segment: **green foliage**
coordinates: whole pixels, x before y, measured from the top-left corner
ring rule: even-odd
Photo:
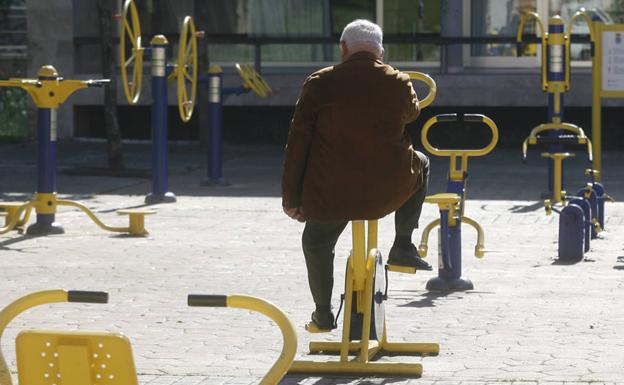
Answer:
[[[15,139],[22,138],[26,135],[27,115],[27,102],[28,96],[23,90],[8,88],[0,89],[0,139]]]

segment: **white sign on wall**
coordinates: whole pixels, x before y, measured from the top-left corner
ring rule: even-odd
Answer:
[[[624,91],[624,31],[602,31],[602,91]]]

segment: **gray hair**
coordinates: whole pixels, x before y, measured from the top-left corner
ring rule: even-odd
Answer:
[[[356,19],[345,26],[341,36],[340,41],[345,43],[349,51],[353,52],[362,51],[362,50],[374,53],[378,56],[383,55],[382,39],[383,41],[383,33],[379,25],[364,19]]]

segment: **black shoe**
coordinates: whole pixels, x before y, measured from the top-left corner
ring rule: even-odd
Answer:
[[[417,249],[414,244],[410,244],[410,245],[407,249],[398,247],[393,245],[389,253],[387,264],[390,265],[413,268],[417,270],[425,270],[429,271],[433,270],[430,264],[428,263],[419,256]]]
[[[331,310],[327,311],[323,311],[315,310],[311,316],[311,323],[315,325],[319,330],[328,330],[326,331],[332,330],[336,328],[334,321],[334,315]]]

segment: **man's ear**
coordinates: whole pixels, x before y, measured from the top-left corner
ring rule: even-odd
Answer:
[[[341,41],[340,44],[340,49],[343,62],[347,57],[348,57],[349,53],[348,47],[344,41]]]

